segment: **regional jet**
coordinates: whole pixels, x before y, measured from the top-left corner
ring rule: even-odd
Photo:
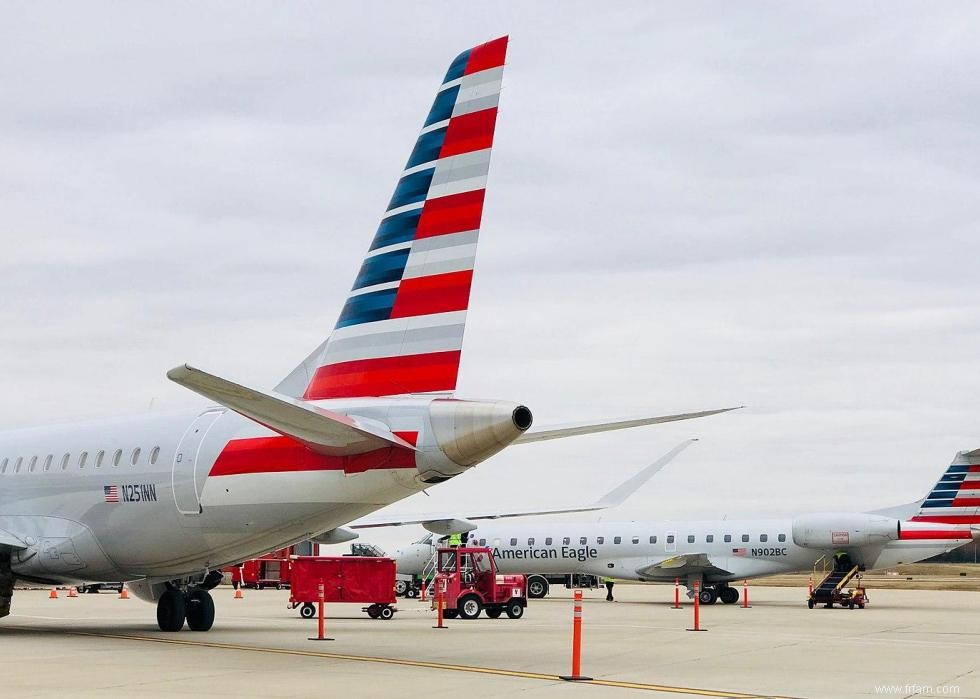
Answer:
[[[705,416],[720,410],[531,431],[532,411],[513,401],[456,399],[455,393],[507,44],[505,36],[463,52],[449,66],[330,337],[271,391],[252,389],[187,365],[171,370],[167,377],[214,402],[207,408],[19,430],[0,434],[0,617],[9,614],[15,579],[47,585],[126,581],[136,596],[156,604],[157,623],[163,631],[211,629],[215,606],[208,591],[220,582],[222,567],[311,537],[334,543],[356,535],[342,526],[378,509],[458,475],[513,444]]]
[[[980,449],[958,454],[926,497],[904,506],[863,513],[823,512],[782,519],[728,519],[708,521],[654,521],[642,522],[479,524],[466,518],[456,519],[456,526],[469,531],[468,544],[492,547],[500,572],[529,574],[528,591],[533,598],[548,594],[547,576],[580,573],[632,581],[669,582],[679,580],[693,597],[694,583],[698,581],[700,602],[735,604],[740,596],[732,581],[810,570],[822,560],[832,562],[834,554],[843,551],[856,570],[869,570],[920,561],[952,550],[980,536]],[[440,541],[431,534],[394,554],[400,575],[421,576]],[[832,581],[839,585],[842,575]]]

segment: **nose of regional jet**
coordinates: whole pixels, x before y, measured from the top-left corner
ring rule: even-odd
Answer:
[[[532,425],[532,413],[527,407],[507,401],[471,401],[438,399],[430,404],[430,418],[435,438],[441,450],[455,463],[464,467],[472,466],[488,458],[513,442]]]

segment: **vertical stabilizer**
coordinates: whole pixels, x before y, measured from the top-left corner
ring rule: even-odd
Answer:
[[[971,451],[958,453],[941,478],[922,502],[916,515],[911,518],[912,521],[932,522],[949,524],[970,525],[980,524],[980,449]]]

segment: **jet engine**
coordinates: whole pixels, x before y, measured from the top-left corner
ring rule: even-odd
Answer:
[[[792,526],[792,537],[795,544],[801,547],[826,549],[856,547],[872,544],[880,544],[900,538],[900,523],[898,519],[876,515],[856,513],[820,513],[794,518]]]

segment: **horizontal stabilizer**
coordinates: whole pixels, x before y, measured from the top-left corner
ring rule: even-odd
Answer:
[[[669,452],[628,479],[618,485],[593,503],[553,509],[528,509],[505,512],[486,513],[460,516],[456,514],[441,513],[407,514],[401,517],[396,516],[380,517],[365,517],[349,526],[355,529],[421,524],[430,531],[437,534],[470,531],[475,528],[472,524],[471,520],[489,520],[520,517],[585,512],[603,510],[620,505],[642,485],[671,461],[681,452],[697,440],[690,439],[681,443]]]
[[[596,433],[697,418],[704,417],[739,409],[745,406],[738,406],[730,408],[653,417],[648,417],[593,423],[575,423],[563,425],[551,426],[529,430],[515,440],[514,444],[529,443],[580,435]]]
[[[291,398],[276,396],[243,386],[186,365],[172,369],[167,374],[169,379],[238,413],[274,431],[303,443],[318,453],[337,456],[353,455],[393,446],[415,451],[415,447],[394,434],[383,424],[372,420],[335,413]]]

